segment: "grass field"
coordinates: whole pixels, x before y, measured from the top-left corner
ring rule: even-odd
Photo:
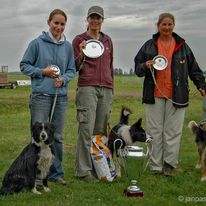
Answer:
[[[101,182],[97,183],[86,183],[79,180],[74,177],[74,168],[75,150],[77,135],[77,128],[75,104],[74,103],[75,98],[76,78],[70,83],[69,98],[69,107],[65,129],[64,160],[65,179],[70,183],[66,186],[62,186],[52,183],[48,184],[53,192],[37,196],[29,192],[8,196],[0,196],[0,206],[101,206],[105,206],[112,205],[116,206],[135,205],[153,206],[162,205],[166,206],[183,205],[205,205],[206,199],[206,182],[200,182],[200,171],[194,168],[197,157],[197,153],[193,135],[187,127],[188,122],[192,119],[199,122],[202,118],[202,99],[200,95],[195,92],[195,88],[191,84],[191,91],[190,104],[187,110],[183,132],[180,151],[179,165],[176,171],[176,176],[172,178],[161,176],[155,176],[151,174],[148,169],[139,178],[137,165],[137,160],[133,159],[127,159],[128,166],[129,178],[127,178],[122,170],[122,178],[112,183]],[[21,151],[25,145],[29,143],[29,124],[30,120],[29,107],[29,101],[30,87],[19,87],[16,89],[0,89],[0,183],[4,174],[11,163]],[[117,123],[120,115],[121,106],[125,105],[131,108],[133,112],[130,119],[130,123],[141,117],[143,118],[143,124],[145,127],[144,106],[141,102],[141,95],[142,89],[141,80],[134,76],[115,77],[115,86],[110,124],[113,125]],[[144,198],[128,198],[123,195],[123,191],[128,185],[130,179],[138,179],[140,188],[144,191]],[[25,79],[24,75],[14,74],[9,77],[12,79]]]

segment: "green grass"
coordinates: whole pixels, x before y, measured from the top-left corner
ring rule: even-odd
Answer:
[[[176,176],[173,178],[168,178],[164,176],[155,176],[151,175],[148,169],[139,178],[137,159],[128,159],[127,164],[128,165],[129,179],[138,179],[140,188],[144,191],[144,198],[128,198],[123,195],[123,190],[128,186],[129,182],[122,170],[122,177],[116,181],[111,183],[102,182],[96,183],[86,183],[76,179],[74,176],[74,171],[75,149],[77,137],[77,126],[75,104],[74,105],[75,98],[76,78],[70,83],[69,98],[69,107],[65,129],[64,161],[65,179],[69,182],[68,186],[60,186],[53,183],[49,183],[52,192],[38,196],[28,192],[7,196],[0,196],[0,206],[26,206],[30,205],[35,206],[103,206],[114,205],[121,206],[145,205],[143,206],[154,205],[165,205],[169,206],[190,204],[188,205],[204,205],[204,201],[200,202],[200,197],[206,197],[205,192],[206,182],[200,182],[201,172],[194,168],[197,157],[197,153],[193,135],[187,127],[188,122],[192,119],[199,122],[202,118],[202,99],[198,93],[195,93],[195,88],[191,84],[191,90],[190,105],[187,110],[183,132],[180,151],[180,163],[176,171]],[[30,140],[29,133],[30,116],[29,111],[29,101],[30,87],[19,87],[15,90],[9,89],[0,89],[0,181],[2,181],[3,176],[11,163]],[[123,77],[117,76],[115,79],[115,86],[110,124],[113,125],[117,123],[120,115],[121,106],[125,105],[131,108],[133,112],[130,119],[131,123],[142,116],[144,127],[145,125],[144,106],[141,102],[142,85],[141,80],[134,76],[132,77],[127,76]],[[10,79],[25,79],[24,76],[17,74],[10,74]],[[178,200],[179,195],[183,197],[183,201]],[[196,200],[191,198],[196,196]]]

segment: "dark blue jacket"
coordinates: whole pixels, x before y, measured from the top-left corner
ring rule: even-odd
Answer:
[[[192,51],[191,51],[190,47],[186,44],[184,39],[183,39],[175,33],[172,33],[176,43],[172,58],[171,71],[172,80],[173,88],[173,94],[172,101],[185,105],[180,105],[174,104],[175,107],[184,107],[188,106],[189,96],[189,90],[188,75],[198,89],[201,88],[206,89],[205,79],[202,72],[197,63]],[[143,90],[143,103],[151,104],[155,103],[154,95],[154,91],[155,85],[150,70],[146,66],[146,61],[153,59],[157,54],[158,56],[157,40],[160,34],[154,34],[152,39],[148,40],[141,48],[135,57],[135,72],[138,77],[145,77],[144,81]]]

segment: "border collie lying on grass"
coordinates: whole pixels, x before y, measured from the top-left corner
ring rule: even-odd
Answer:
[[[53,134],[54,132],[54,128],[52,124],[48,123],[42,123],[36,122],[32,128],[32,140],[30,144],[25,147],[21,153],[17,158],[11,165],[4,177],[0,191],[1,195],[8,195],[13,193],[22,191],[26,190],[30,190],[36,194],[41,194],[36,187],[36,179],[42,180],[44,192],[50,192],[50,189],[48,187],[47,178],[46,178],[53,160],[54,158],[54,150],[52,145],[54,138]]]

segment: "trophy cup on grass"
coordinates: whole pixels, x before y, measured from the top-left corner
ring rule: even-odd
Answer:
[[[132,161],[135,165],[135,170],[137,171],[138,175],[138,179],[140,180],[142,174],[147,166],[146,163],[148,161],[148,157],[149,157],[151,153],[151,149],[152,145],[151,139],[148,139],[146,143],[147,147],[147,151],[145,152],[143,147],[135,146],[128,146],[126,150],[125,157],[127,160],[132,159]],[[142,197],[144,196],[144,192],[138,186],[138,181],[134,179],[133,178],[130,182],[130,185],[124,190],[124,194],[129,197]]]

